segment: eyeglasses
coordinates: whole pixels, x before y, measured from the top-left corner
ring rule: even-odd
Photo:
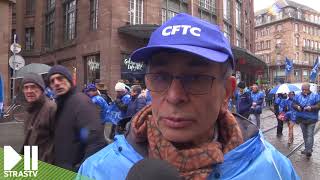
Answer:
[[[151,91],[158,92],[163,92],[167,90],[168,90],[172,83],[173,79],[179,79],[186,93],[195,95],[208,94],[211,89],[213,81],[213,80],[217,79],[213,76],[205,75],[191,75],[179,76],[175,76],[165,73],[149,73],[145,75],[146,84],[147,88]]]

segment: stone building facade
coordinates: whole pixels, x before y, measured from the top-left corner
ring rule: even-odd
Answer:
[[[113,1],[91,0],[82,1],[76,0],[26,0],[17,2],[17,18],[14,30],[20,38],[19,42],[23,49],[23,54],[27,64],[33,62],[42,63],[50,65],[59,64],[65,65],[72,71],[74,79],[79,88],[98,79],[103,82],[113,95],[114,86],[119,79],[123,79],[129,85],[143,83],[144,64],[130,62],[129,56],[135,49],[145,46],[152,31],[168,19],[181,12],[188,13],[219,25],[233,45],[236,58],[246,59],[247,62],[256,61],[253,66],[264,66],[263,62],[253,55],[254,49],[254,23],[253,0],[141,0]],[[246,73],[249,78],[251,73],[257,73],[250,68]],[[239,72],[243,65],[236,65]]]
[[[11,38],[12,20],[13,22],[12,15],[15,12],[12,12],[15,1],[11,0],[1,0],[0,3],[0,10],[1,14],[0,21],[0,72],[4,87],[3,86],[4,94],[4,99],[5,103],[9,101],[9,97],[10,92],[9,90],[10,80],[9,69],[8,60],[11,55],[10,51],[9,53],[9,49],[11,42]]]
[[[287,0],[287,6],[283,8],[277,15],[273,16],[268,13],[266,9],[256,12],[255,17],[256,24],[255,31],[255,49],[256,55],[260,56],[268,65],[268,69],[265,73],[265,78],[269,80],[271,84],[275,84],[278,82],[309,82],[310,73],[317,57],[320,56],[320,12],[318,12],[309,7]],[[286,75],[285,70],[285,59],[286,57],[293,61],[294,65],[294,69],[290,74]]]

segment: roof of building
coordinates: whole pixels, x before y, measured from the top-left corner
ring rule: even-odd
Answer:
[[[284,7],[293,7],[304,10],[314,13],[320,13],[319,11],[312,9],[312,8],[305,5],[300,4],[290,0],[285,0],[287,3],[288,4]],[[267,13],[269,8],[269,7],[255,12],[255,16],[256,16]]]

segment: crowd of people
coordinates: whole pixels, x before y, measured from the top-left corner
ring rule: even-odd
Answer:
[[[69,71],[65,66],[57,65],[51,68],[48,74],[48,82],[49,86],[47,88],[42,76],[34,73],[30,73],[26,74],[22,81],[22,90],[25,102],[24,105],[28,115],[24,122],[24,127],[25,137],[23,145],[39,145],[39,160],[45,161],[70,170],[77,171],[81,164],[85,159],[110,143],[111,143],[115,134],[122,134],[126,132],[126,125],[137,112],[150,103],[151,99],[150,94],[143,90],[140,85],[134,85],[130,88],[120,81],[115,86],[115,90],[117,95],[114,101],[103,88],[99,87],[102,83],[90,84],[85,87],[82,92],[78,92],[73,83],[71,75]],[[103,131],[106,123],[113,124],[109,139],[106,141]],[[24,153],[22,148],[21,153]]]
[[[154,31],[147,46],[137,50],[131,56],[131,60],[135,62],[144,61],[148,67],[145,76],[146,91],[139,85],[128,86],[122,82],[117,82],[114,89],[116,93],[115,99],[110,98],[99,83],[87,85],[82,92],[78,92],[67,69],[60,65],[53,66],[48,73],[48,84],[54,95],[46,96],[50,90],[46,88],[40,75],[31,73],[24,77],[22,89],[26,99],[28,116],[25,121],[25,138],[24,145],[39,145],[39,160],[47,162],[79,173],[78,180],[83,177],[95,179],[125,179],[129,177],[138,177],[131,174],[142,159],[156,159],[170,164],[170,168],[185,179],[249,179],[253,177],[257,179],[300,179],[289,160],[263,138],[260,129],[260,116],[264,107],[265,94],[255,84],[248,89],[243,81],[237,84],[233,74],[235,62],[229,42],[217,26],[186,14],[178,14]],[[306,145],[304,154],[311,157],[313,142],[313,134],[319,108],[319,96],[311,93],[308,84],[304,84],[300,95],[289,93],[289,99],[285,95],[277,96],[274,103],[279,107],[275,111],[279,120],[279,134],[282,133],[281,117],[287,120],[291,131],[294,123],[300,123]],[[112,124],[112,130],[107,142],[103,132],[105,124]],[[237,113],[233,114],[229,109],[234,102]],[[293,142],[293,130],[289,138],[289,143]],[[151,166],[143,166],[153,171]]]
[[[313,141],[315,125],[319,118],[318,114],[320,107],[320,94],[311,92],[309,83],[304,83],[302,86],[302,91],[297,94],[293,91],[286,93],[280,93],[274,94],[270,93],[270,89],[262,90],[260,92],[258,85],[254,84],[250,87],[246,87],[245,82],[239,82],[237,86],[238,88],[230,102],[229,109],[234,111],[239,114],[247,118],[254,123],[260,128],[260,115],[262,112],[263,107],[269,107],[273,111],[276,116],[277,122],[277,137],[281,137],[283,134],[283,124],[288,124],[288,145],[292,144],[294,140],[294,133],[293,128],[295,124],[299,124],[301,128],[306,149],[301,152],[308,157],[312,156],[314,139]],[[236,108],[233,110],[233,103]]]

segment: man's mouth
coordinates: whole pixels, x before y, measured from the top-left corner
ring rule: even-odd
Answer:
[[[173,128],[184,128],[191,125],[192,124],[194,120],[185,118],[181,118],[169,117],[163,117],[162,120],[164,124],[168,127]]]

